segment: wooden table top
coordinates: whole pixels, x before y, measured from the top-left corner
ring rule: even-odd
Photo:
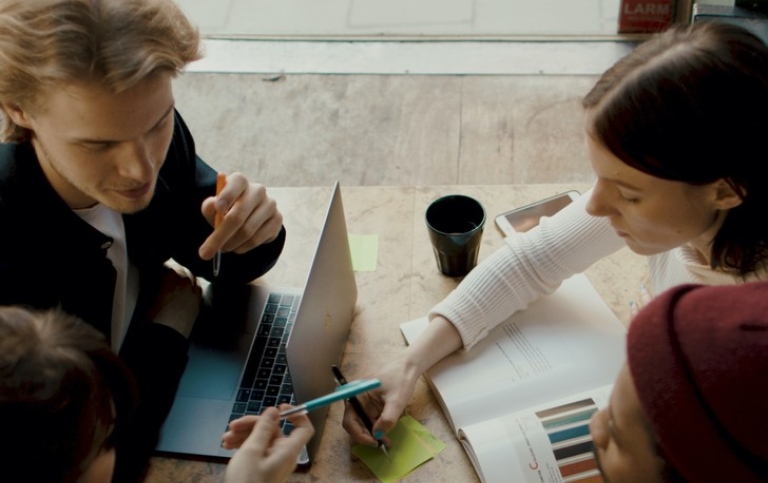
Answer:
[[[349,380],[368,375],[401,352],[406,346],[399,329],[400,323],[423,315],[457,285],[458,280],[442,276],[437,269],[424,221],[424,210],[433,199],[446,194],[459,193],[475,197],[485,206],[486,222],[480,254],[481,260],[501,245],[502,237],[492,221],[498,213],[571,189],[587,191],[589,184],[542,184],[531,185],[436,186],[424,187],[341,187],[349,234],[378,235],[378,255],[376,271],[356,272],[359,293],[356,312],[341,367]],[[287,240],[283,254],[277,264],[262,280],[274,285],[301,286],[304,282],[331,192],[331,187],[317,188],[272,188],[267,191],[277,200],[287,231]],[[443,481],[480,482],[470,462],[450,428],[437,402],[424,380],[418,384],[406,411],[447,444],[446,450],[401,481],[410,483]],[[288,482],[372,482],[377,480],[364,464],[350,453],[352,442],[342,427],[343,404],[333,404],[330,409],[316,459],[308,471],[293,473]],[[637,287],[646,272],[645,259],[625,248],[589,268],[586,274],[618,317],[626,324],[629,319],[629,301],[634,299]],[[157,456],[152,459],[146,483],[196,482],[201,483],[224,481],[225,464],[215,462]]]

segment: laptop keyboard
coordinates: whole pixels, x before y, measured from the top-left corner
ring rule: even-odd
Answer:
[[[233,420],[248,414],[258,415],[266,408],[279,405],[283,403],[296,404],[285,352],[287,340],[293,326],[301,295],[271,293],[265,306],[260,325],[249,356],[237,396],[229,420]],[[285,434],[289,434],[293,427],[287,420],[281,422]]]

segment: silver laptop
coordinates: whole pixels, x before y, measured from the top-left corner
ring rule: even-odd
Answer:
[[[211,311],[197,322],[190,339],[189,361],[181,380],[171,411],[162,429],[157,450],[162,453],[230,458],[235,452],[221,448],[221,439],[229,421],[245,414],[258,414],[266,407],[278,405],[282,402],[299,403],[327,394],[336,388],[330,366],[340,364],[355,309],[357,292],[339,183],[334,186],[326,217],[304,289],[243,285],[227,287],[211,284],[205,294]],[[308,464],[316,453],[328,411],[327,407],[308,414],[317,431],[298,460],[300,464]],[[283,432],[291,431],[289,422]]]

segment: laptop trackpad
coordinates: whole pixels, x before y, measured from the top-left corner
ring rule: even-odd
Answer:
[[[177,392],[178,396],[186,397],[223,400],[232,400],[238,388],[244,362],[244,358],[241,354],[223,352],[211,348],[203,347],[194,344],[190,346],[188,363],[180,382]]]

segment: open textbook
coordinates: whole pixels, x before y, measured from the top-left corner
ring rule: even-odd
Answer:
[[[471,350],[458,352],[437,363],[425,376],[456,435],[463,445],[482,481],[486,483],[509,482],[533,483],[566,482],[593,483],[602,481],[594,461],[588,427],[589,419],[594,412],[607,404],[613,382],[624,361],[626,328],[617,318],[596,291],[584,274],[568,278],[553,294],[542,297],[498,326]],[[402,323],[400,328],[408,343],[415,340],[428,323],[425,317]]]

